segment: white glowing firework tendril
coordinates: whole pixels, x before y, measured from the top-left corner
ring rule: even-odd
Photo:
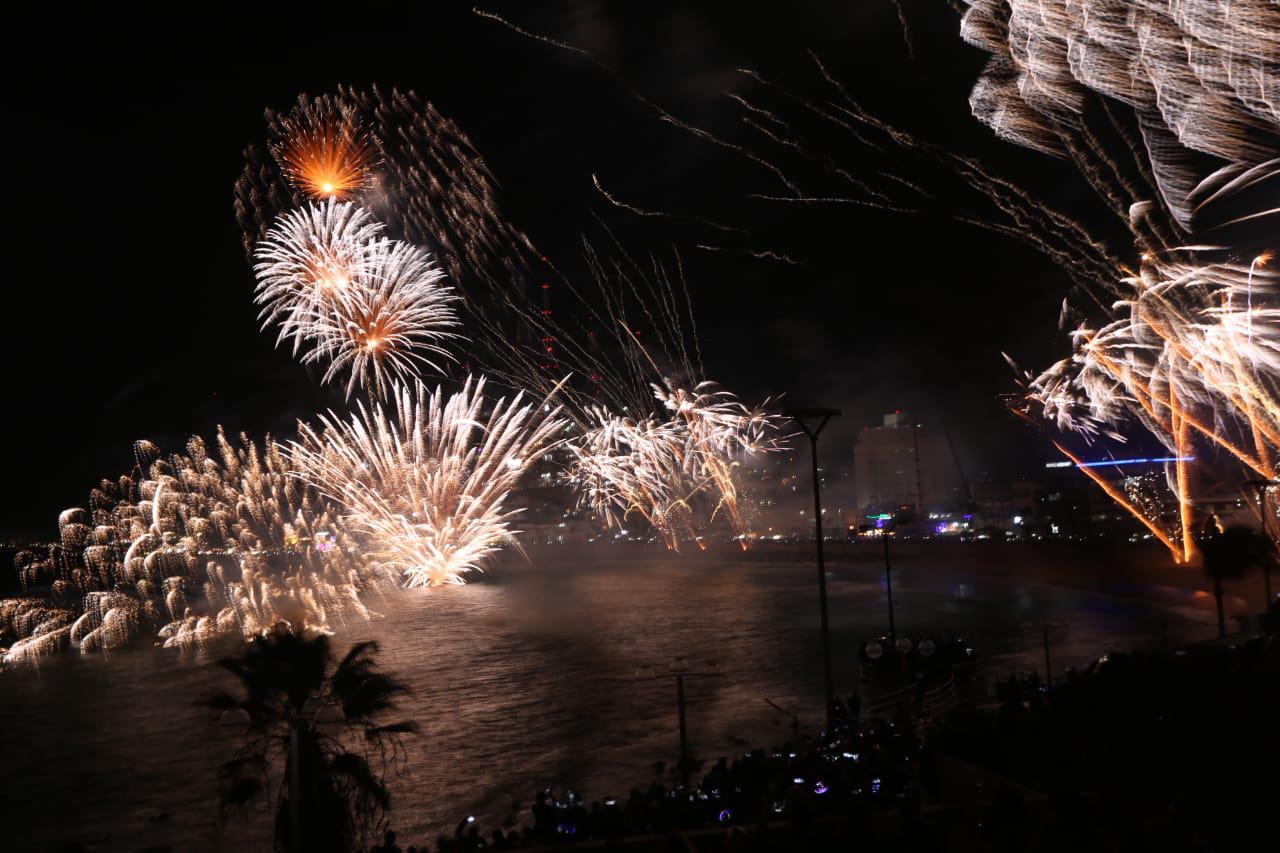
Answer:
[[[441,343],[457,336],[458,319],[453,306],[458,300],[429,254],[408,244],[379,237],[382,226],[355,204],[330,200],[283,215],[256,249],[258,285],[256,297],[264,324],[279,323],[278,343],[291,339],[295,356],[302,350],[302,362],[327,364],[322,380],[326,384],[345,372],[347,376],[347,396],[362,384],[377,395],[393,380],[416,376],[418,365],[441,371],[431,357],[452,358]]]
[[[50,586],[49,598],[30,597],[0,601],[0,644],[6,634],[12,643],[3,657],[4,664],[32,663],[42,656],[72,647],[82,652],[108,652],[150,632],[168,647],[202,646],[221,636],[256,636],[283,622],[296,632],[328,632],[340,621],[374,616],[362,600],[370,591],[394,583],[390,576],[356,556],[362,549],[316,493],[290,473],[273,441],[260,447],[246,440],[237,450],[220,432],[215,456],[198,437],[189,440],[186,453],[164,457],[151,442],[137,442],[138,474],[104,481],[90,493],[89,509],[69,509],[59,516],[60,542],[45,556],[26,551],[16,560],[23,587]]]
[[[1096,189],[1121,213],[1124,191],[1137,198],[1124,211],[1142,259],[1137,270],[1117,270],[1119,299],[1101,321],[1084,320],[1072,333],[1074,354],[1037,376],[1025,375],[1028,398],[1063,430],[1074,430],[1090,440],[1102,432],[1119,439],[1123,422],[1136,420],[1181,459],[1197,444],[1208,445],[1233,458],[1254,478],[1274,479],[1280,454],[1280,306],[1277,276],[1266,267],[1271,257],[1246,233],[1280,217],[1273,193],[1280,176],[1280,8],[1263,2],[1126,3],[971,0],[961,28],[964,38],[994,55],[970,97],[974,115],[1014,142],[1075,161]],[[1142,146],[1132,151],[1157,200],[1141,199],[1141,188],[1124,184],[1117,160],[1100,144],[1087,119],[1088,106],[1097,95],[1132,108]],[[1184,562],[1194,551],[1191,483],[1186,464],[1178,463],[1167,475],[1179,508],[1172,530],[1150,512],[1125,504]],[[1251,194],[1265,203],[1238,202]]]
[[[667,414],[634,421],[596,406],[591,412],[592,422],[580,437],[566,444],[573,458],[565,478],[579,493],[579,505],[587,507],[610,526],[621,528],[631,513],[643,518],[662,535],[669,547],[677,548],[681,539],[696,539],[695,510],[699,498],[712,502],[708,522],[722,511],[738,535],[746,533],[748,524],[739,506],[737,477],[740,461],[744,455],[771,452],[781,448],[776,417],[745,407],[729,393],[705,381],[690,391],[667,379],[662,386],[651,386]]]
[[[441,283],[445,276],[425,252],[399,241],[380,240],[367,243],[354,284],[339,293],[330,303],[307,314],[306,334],[317,343],[303,359],[304,363],[328,362],[322,381],[327,383],[346,370],[349,376],[346,390],[348,397],[357,386],[365,383],[374,393],[380,393],[394,380],[403,381],[417,375],[418,364],[439,373],[442,368],[428,356],[454,358],[440,343],[460,335],[449,330],[459,325],[453,306],[457,299],[451,288]]]
[[[277,344],[292,338],[295,356],[308,336],[312,318],[327,311],[340,294],[350,289],[362,271],[367,245],[381,235],[383,226],[358,205],[331,200],[284,213],[255,248],[256,303],[262,307],[260,315],[264,328],[273,323],[280,325]]]
[[[518,394],[511,400],[497,400],[485,416],[484,380],[469,379],[459,392],[429,391],[423,384],[395,386],[385,403],[377,403],[345,419],[333,414],[320,417],[320,429],[300,424],[300,440],[290,445],[290,457],[300,474],[343,507],[347,524],[366,533],[371,543],[370,557],[382,567],[398,572],[409,587],[462,583],[465,573],[479,569],[506,544],[514,543],[513,521],[521,509],[509,506],[508,497],[528,468],[544,454],[563,425],[557,409],[547,412]]]

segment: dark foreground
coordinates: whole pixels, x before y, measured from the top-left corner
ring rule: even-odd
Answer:
[[[550,786],[592,792],[646,790],[652,781],[671,788],[678,746],[673,683],[650,676],[668,672],[673,657],[714,663],[721,676],[689,683],[690,750],[696,757],[742,756],[754,745],[802,740],[821,726],[821,682],[814,571],[800,548],[669,556],[651,551],[602,548],[582,555],[550,548],[534,555],[534,565],[504,565],[470,585],[399,597],[383,604],[384,620],[347,626],[337,641],[371,638],[382,643],[381,663],[414,688],[404,713],[421,723],[423,734],[409,741],[403,773],[390,781],[401,846],[452,834],[459,820],[471,813],[490,832],[509,818],[512,829],[536,822],[534,793]],[[0,747],[5,757],[5,800],[22,818],[7,822],[7,844],[24,851],[77,842],[95,850],[266,848],[270,842],[270,822],[264,811],[223,823],[216,818],[216,768],[235,747],[235,736],[195,701],[225,683],[212,658],[141,649],[103,658],[50,660],[39,673],[7,673],[0,697]],[[1160,649],[1212,637],[1214,613],[1193,572],[1173,569],[1139,550],[1099,556],[1044,549],[904,548],[894,559],[898,631],[918,637],[962,635],[985,654],[991,680],[1042,668],[1042,632],[1049,627],[1055,670],[1084,666],[1107,649]],[[847,696],[858,682],[858,651],[866,639],[885,630],[884,571],[872,552],[848,548],[835,554],[829,578],[837,689]],[[1230,590],[1229,611],[1241,611],[1252,586]],[[792,712],[799,717],[799,739],[792,736]]]
[[[583,802],[572,793],[540,792],[525,827],[486,834],[468,820],[434,844],[439,851],[505,850],[572,845],[573,849],[722,851],[735,850],[1251,851],[1274,850],[1274,796],[1280,785],[1280,692],[1280,610],[1275,606],[1266,633],[1166,652],[1114,654],[1049,686],[1033,676],[999,684],[999,702],[986,707],[961,707],[935,714],[920,705],[891,719],[868,719],[841,712],[831,733],[717,761],[695,784],[633,789],[626,799]]]

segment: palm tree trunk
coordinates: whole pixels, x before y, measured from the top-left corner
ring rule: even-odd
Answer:
[[[1226,635],[1226,630],[1223,603],[1224,590],[1220,579],[1215,577],[1214,580],[1214,594],[1216,601],[1219,637],[1223,639]]]
[[[297,853],[302,850],[301,837],[301,801],[302,795],[301,772],[301,754],[299,732],[300,723],[296,722],[291,723],[290,736],[290,753],[287,759],[289,767],[290,831],[290,850]]]

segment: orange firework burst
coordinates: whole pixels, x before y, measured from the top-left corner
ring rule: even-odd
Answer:
[[[273,153],[294,186],[314,199],[346,199],[369,185],[373,169],[380,160],[379,149],[373,134],[359,122],[351,109],[338,104],[332,98],[318,98],[310,100],[303,96],[293,111],[279,122],[279,142],[273,147]]]

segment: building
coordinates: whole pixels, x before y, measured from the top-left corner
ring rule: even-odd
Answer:
[[[929,513],[963,509],[967,500],[961,475],[946,435],[912,419],[909,414],[899,411],[884,416],[882,426],[863,429],[855,443],[854,457],[857,507],[864,513],[909,511],[912,518],[923,518]]]

